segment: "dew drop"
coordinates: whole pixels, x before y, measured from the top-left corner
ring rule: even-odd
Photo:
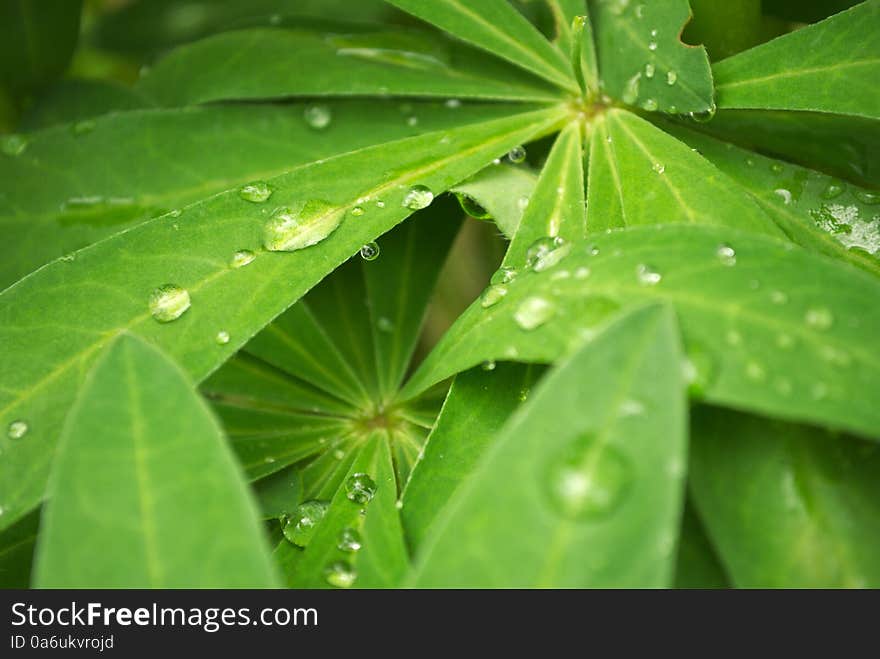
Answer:
[[[588,434],[579,437],[549,462],[546,472],[546,493],[552,508],[561,516],[573,520],[588,521],[603,517],[613,511],[621,502],[631,481],[631,468],[625,457],[616,449],[600,442],[592,435]]]
[[[666,73],[666,79],[667,85],[672,86],[676,84],[677,80],[677,73],[671,70]]]
[[[645,77],[649,79],[653,78],[655,74],[656,69],[654,63],[647,63],[645,66]]]
[[[221,331],[216,334],[215,340],[218,345],[227,345],[230,341],[230,334],[226,331]]]
[[[149,307],[152,317],[158,321],[164,323],[174,321],[184,314],[191,307],[191,300],[188,291],[174,284],[166,284],[154,290],[150,297]]]
[[[733,247],[727,244],[720,244],[716,250],[716,256],[721,263],[726,266],[734,266],[736,263],[736,253]]]
[[[514,147],[508,152],[507,156],[508,160],[512,163],[517,164],[524,162],[527,156],[527,150],[521,145],[519,145]]]
[[[319,243],[336,230],[343,220],[343,212],[328,202],[321,200],[311,200],[301,203],[276,209],[264,228],[264,247],[270,251],[296,251]]]
[[[354,553],[360,550],[362,546],[362,543],[360,535],[357,530],[350,528],[345,528],[340,533],[337,543],[337,548],[343,552]]]
[[[762,365],[753,361],[749,361],[746,367],[746,374],[748,378],[754,381],[762,381],[766,379],[766,371]]]
[[[361,247],[359,253],[362,258],[367,261],[374,261],[380,256],[380,248],[377,242],[373,241],[366,244]]]
[[[622,402],[618,410],[619,416],[624,417],[641,416],[644,412],[645,409],[643,403],[634,399],[627,399]]]
[[[834,319],[831,311],[823,307],[816,307],[808,310],[805,315],[805,321],[809,327],[821,330],[827,330],[833,325]]]
[[[574,276],[576,280],[581,280],[587,279],[591,275],[591,271],[589,267],[580,267],[575,270]]]
[[[385,333],[391,333],[394,329],[394,325],[392,321],[388,318],[384,316],[380,316],[376,322],[378,330]]]
[[[565,240],[560,237],[555,237],[545,236],[534,241],[529,247],[526,252],[525,263],[526,268],[539,272],[550,268],[560,262],[570,251],[571,247]]]
[[[648,47],[650,51],[656,51],[658,46],[656,42],[653,41],[649,42]]]
[[[652,170],[656,173],[662,175],[665,171],[665,167],[662,163],[656,162],[652,165]]]
[[[386,206],[385,202],[381,200],[377,200],[375,203],[376,207],[381,209],[386,207],[384,206]]]
[[[252,203],[264,203],[270,198],[273,192],[270,186],[265,181],[256,181],[245,185],[240,188],[239,193],[240,197],[245,200]]]
[[[356,217],[360,217],[364,215],[365,214],[365,210],[360,206],[356,206],[352,208],[350,212],[352,216]]]
[[[418,117],[414,116],[411,116],[407,118],[407,125],[411,127],[413,127],[417,126],[419,122]]]
[[[8,134],[10,135],[0,136],[0,149],[5,155],[13,157],[21,155],[26,149],[28,145],[27,137],[17,134]]]
[[[655,269],[651,266],[646,264],[639,264],[636,269],[636,274],[638,282],[642,285],[647,286],[652,286],[658,284],[662,279],[662,275]]]
[[[490,285],[501,285],[508,284],[515,280],[518,274],[515,268],[509,266],[505,266],[498,269],[492,276],[490,280]]]
[[[792,192],[784,188],[774,189],[774,193],[782,199],[785,205],[790,205],[792,201]]]
[[[333,451],[333,455],[334,459],[341,461],[345,456],[345,451],[341,449],[336,449]]]
[[[29,426],[27,422],[23,420],[15,420],[8,426],[7,435],[9,439],[20,439],[26,435],[29,430]]]
[[[648,98],[641,105],[644,110],[652,112],[658,110],[658,104],[656,100],[652,98]]]
[[[495,305],[503,299],[507,295],[508,291],[507,286],[498,284],[488,286],[481,296],[481,306],[484,308],[489,308]]]
[[[335,561],[327,566],[324,570],[324,577],[327,583],[338,588],[349,588],[355,583],[357,576],[356,570],[346,561]]]
[[[770,292],[770,298],[773,303],[779,305],[785,305],[788,301],[788,295],[782,291],[776,290]]]
[[[434,196],[431,190],[427,187],[423,185],[416,185],[411,187],[403,199],[402,206],[412,210],[420,210],[428,207],[433,202]]]
[[[717,112],[717,107],[713,104],[709,109],[701,112],[692,112],[688,114],[690,118],[698,123],[706,123],[712,120]]]
[[[96,125],[95,121],[89,119],[85,119],[74,123],[71,128],[74,135],[79,136],[87,134],[91,132],[95,129]]]
[[[282,530],[286,539],[293,544],[302,548],[307,547],[315,532],[319,523],[325,516],[329,507],[329,503],[325,501],[312,500],[304,502],[297,507],[292,515],[287,518]]]
[[[346,495],[349,500],[359,504],[364,504],[369,502],[375,494],[377,489],[376,484],[370,476],[365,473],[354,473],[345,481],[345,487]]]
[[[845,184],[837,180],[831,180],[821,194],[822,198],[829,200],[839,197],[845,190]]]
[[[880,192],[876,192],[860,189],[856,189],[853,193],[856,198],[864,204],[871,205],[880,204]]]
[[[514,320],[521,329],[528,331],[533,330],[543,325],[555,315],[556,310],[554,305],[549,301],[544,298],[538,297],[529,297],[520,304],[514,315]]]
[[[332,114],[330,109],[324,105],[311,105],[306,108],[304,112],[304,117],[307,124],[310,128],[317,130],[323,130],[327,128],[332,121]]]
[[[460,108],[462,104],[460,100],[456,98],[452,98],[446,100],[444,104],[446,108],[453,109]]]
[[[485,360],[481,365],[481,370],[488,372],[495,370],[496,366],[496,362],[493,360]]]
[[[528,207],[529,203],[529,197],[525,196],[521,196],[517,201],[517,207],[522,213]]]

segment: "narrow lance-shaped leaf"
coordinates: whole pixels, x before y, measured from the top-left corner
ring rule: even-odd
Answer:
[[[692,492],[697,507],[735,585],[741,587],[876,588],[880,583],[880,558],[876,550],[880,537],[880,450],[876,444],[841,436],[817,428],[792,425],[727,411],[704,408],[698,410],[694,421],[691,466]]]
[[[719,107],[811,111],[855,115],[880,120],[880,87],[875,83],[880,77],[880,41],[876,37],[880,22],[880,1],[869,0],[818,23],[793,32],[722,61],[714,66]]]
[[[707,160],[683,143],[641,118],[627,111],[611,109],[593,121],[590,142],[587,225],[591,234],[610,228],[673,222],[715,224],[778,236],[784,235],[757,203]]]
[[[880,329],[880,281],[855,268],[767,238],[709,227],[667,225],[609,233],[577,246],[561,263],[542,273],[523,272],[507,285],[508,292],[497,304],[484,308],[477,303],[461,316],[406,386],[407,395],[488,359],[513,359],[529,362],[553,362],[619,308],[651,300],[669,301],[677,309],[689,355],[685,365],[694,395],[722,405],[847,429],[872,437],[880,437],[880,411],[866,393],[880,389],[880,365],[874,348]]]
[[[35,578],[37,587],[98,588],[270,587],[276,584],[270,557],[258,521],[254,503],[219,426],[185,374],[156,349],[129,335],[123,335],[108,348],[85,382],[67,421],[52,472],[50,491],[38,543]]]
[[[323,35],[297,30],[251,29],[217,35],[178,49],[162,60],[139,84],[139,89],[163,105],[185,105],[228,99],[265,99],[311,96],[384,96],[391,95],[541,101],[558,100],[551,87],[469,48],[449,44],[428,33],[419,35],[407,32],[358,35]],[[320,76],[313,75],[316,69],[322,71]]]
[[[619,0],[590,0],[590,14],[595,23],[600,75],[606,94],[628,105],[671,114],[700,114],[714,111],[712,74],[707,53],[703,47],[688,46],[680,41],[680,34],[690,15],[688,0],[666,0],[662,2],[623,2]]]
[[[14,157],[0,155],[0,178],[16,182],[0,200],[0,229],[17,248],[0,263],[0,287],[5,287],[37,267],[127,227],[237,186],[259,184],[241,193],[256,199],[273,191],[262,186],[265,181],[299,165],[368,146],[424,133],[511,115],[514,105],[449,107],[432,103],[410,104],[409,115],[388,101],[339,100],[323,105],[295,104],[284,106],[232,106],[179,110],[134,112],[108,116],[71,127],[62,126],[28,136],[26,150]],[[314,126],[316,111],[329,123]],[[418,124],[411,126],[408,117],[418,117]]]
[[[569,91],[577,93],[577,85],[568,61],[561,51],[548,42],[534,26],[505,0],[439,0],[429,3],[419,0],[387,0],[392,4],[462,39],[509,61]]]
[[[555,128],[563,111],[555,108],[382,145],[299,168],[268,182],[274,190],[271,204],[255,204],[241,198],[237,190],[218,195],[176,217],[161,217],[78,252],[75,260],[55,262],[0,293],[0,428],[21,420],[29,431],[21,437],[0,436],[0,503],[7,511],[0,521],[3,528],[39,503],[57,432],[86,368],[116,333],[125,329],[165,348],[197,381],[207,376],[257,332],[339,264],[442,191],[463,180],[511,148]],[[261,242],[276,249],[279,236],[296,241],[321,239],[310,249],[286,253],[261,250]],[[384,208],[372,207],[361,216],[350,212],[366,198],[383,200]],[[292,221],[300,208],[302,225]]]
[[[532,386],[543,372],[539,366],[489,362],[482,367],[458,375],[448,393],[440,414],[425,446],[423,455],[416,464],[403,495],[402,518],[409,546],[414,549],[420,546],[433,522],[458,489],[472,473],[485,453],[489,450],[498,432],[510,416],[528,395]]]
[[[493,164],[469,179],[455,186],[452,191],[458,198],[463,210],[470,216],[478,219],[493,220],[504,236],[511,239],[515,233],[535,188],[537,177],[533,170],[523,167]]]
[[[671,584],[676,541],[683,502],[683,479],[687,436],[685,392],[679,369],[680,352],[679,337],[672,310],[654,305],[626,315],[552,371],[502,431],[470,480],[459,490],[432,529],[416,559],[412,583],[419,586],[517,587],[659,587]],[[554,419],[554,432],[547,433],[548,419]]]
[[[572,55],[573,65],[588,99],[595,101],[601,92],[601,83],[599,75],[594,28],[590,16],[586,14],[577,16],[573,20]]]

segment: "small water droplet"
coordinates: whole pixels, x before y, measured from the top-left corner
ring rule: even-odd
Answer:
[[[407,118],[407,125],[411,127],[413,127],[417,126],[419,122],[418,117],[414,116],[411,116]]]
[[[653,78],[655,74],[656,68],[653,63],[647,63],[645,66],[645,77],[649,79]]]
[[[643,414],[645,409],[643,403],[634,399],[627,399],[622,402],[618,410],[619,416],[624,417],[639,416]]]
[[[364,504],[369,502],[375,494],[377,488],[376,484],[370,476],[365,473],[354,473],[345,481],[345,487],[346,495],[349,500],[359,504]]]
[[[754,361],[749,361],[746,366],[746,374],[748,378],[754,381],[762,381],[766,379],[766,371],[762,365]]]
[[[662,175],[665,171],[665,167],[662,163],[656,162],[652,165],[652,170],[656,173]]]
[[[641,105],[644,110],[652,112],[658,110],[658,104],[656,100],[652,98],[647,98]]]
[[[375,203],[376,207],[381,209],[386,207],[384,206],[386,206],[385,202],[381,200],[377,200]]]
[[[875,192],[861,189],[857,189],[853,191],[854,196],[860,201],[865,204],[870,205],[880,204],[880,192]]]
[[[343,552],[354,553],[360,550],[362,546],[362,543],[360,535],[357,530],[350,528],[345,528],[340,533],[337,543],[337,548]]]
[[[489,308],[495,305],[503,299],[507,295],[508,291],[507,287],[503,285],[489,285],[481,295],[481,306],[484,308]]]
[[[378,318],[376,325],[379,331],[386,333],[391,333],[394,329],[394,325],[392,321],[388,318],[384,316]]]
[[[517,207],[522,213],[528,207],[529,203],[529,197],[525,196],[521,196],[517,201]]]
[[[242,199],[252,203],[264,203],[270,198],[273,192],[270,186],[265,181],[256,181],[245,185],[240,188],[239,194]]]
[[[496,366],[496,362],[493,360],[485,360],[481,365],[482,370],[489,372],[495,370]]]
[[[575,279],[582,280],[587,279],[591,275],[591,271],[589,267],[580,267],[575,270],[574,275]]]
[[[72,131],[74,135],[79,136],[87,134],[91,132],[95,129],[96,125],[95,120],[86,119],[74,123],[72,126]]]
[[[563,517],[580,521],[588,521],[602,517],[613,511],[622,501],[631,481],[632,470],[626,458],[615,448],[597,441],[593,435],[587,434],[579,437],[549,462],[546,472],[546,491],[552,508]]]
[[[845,190],[845,184],[838,180],[831,180],[823,191],[821,195],[824,199],[830,200],[839,197]]]
[[[177,218],[181,216],[182,212],[180,209],[173,209],[167,213],[168,216],[172,218]]]
[[[515,280],[518,273],[515,268],[509,266],[505,266],[498,269],[492,276],[490,280],[490,285],[501,285],[508,284]]]
[[[787,294],[782,291],[775,290],[770,292],[770,298],[773,303],[779,305],[783,305],[788,302],[788,298]]]
[[[29,426],[27,422],[23,420],[15,420],[8,426],[7,435],[9,439],[20,439],[26,435],[29,429]]]
[[[324,130],[332,123],[332,113],[328,106],[322,105],[311,105],[306,108],[304,112],[304,117],[307,124],[310,128],[317,130]]]
[[[532,243],[526,251],[525,264],[525,268],[540,272],[546,270],[557,264],[568,255],[572,246],[560,237],[553,237],[547,236],[538,239]]]
[[[402,510],[404,505],[403,501],[398,499],[395,503],[395,508],[398,510]],[[423,458],[423,452],[420,452],[419,457],[419,459]]]
[[[666,79],[667,85],[672,86],[676,84],[677,80],[677,73],[671,70],[666,73]]]
[[[785,205],[790,205],[792,201],[792,192],[784,188],[774,189],[774,193],[782,199]]]
[[[292,515],[288,517],[282,529],[285,538],[293,544],[302,548],[307,547],[315,532],[319,523],[325,516],[329,507],[329,503],[325,501],[312,500],[304,502],[297,507]]]
[[[365,210],[360,206],[356,206],[352,208],[350,212],[352,216],[356,217],[360,217],[364,215],[365,214]]]
[[[460,108],[462,104],[460,100],[455,98],[451,98],[446,100],[444,104],[446,108],[455,109]]]
[[[344,561],[336,561],[328,565],[324,570],[324,575],[326,582],[332,586],[339,588],[349,588],[355,583],[357,576],[356,570],[348,563]]]
[[[784,171],[784,166],[780,163],[776,162],[771,164],[771,170],[773,173],[780,174]]]
[[[411,187],[403,199],[402,206],[411,210],[420,210],[428,207],[433,202],[434,196],[431,190],[427,187],[423,185],[416,185]]]
[[[0,151],[6,155],[13,157],[21,155],[26,149],[28,145],[28,141],[26,137],[18,134],[8,134],[10,135],[0,136]]]
[[[662,280],[662,276],[656,269],[649,265],[645,264],[639,264],[636,269],[636,274],[638,282],[642,285],[647,286],[652,286],[657,284]]]
[[[175,284],[166,284],[154,290],[149,299],[149,307],[152,317],[158,321],[164,323],[174,321],[184,314],[191,307],[191,299],[187,290]]]
[[[833,325],[834,319],[831,311],[824,307],[816,307],[808,310],[805,315],[805,320],[808,326],[821,330],[827,330]]]
[[[544,298],[538,297],[529,297],[520,304],[514,315],[514,320],[521,329],[528,331],[533,330],[543,325],[555,315],[556,309],[552,303]]]
[[[230,341],[230,334],[226,331],[221,331],[216,334],[215,340],[218,345],[227,345]]]
[[[723,265],[730,266],[734,266],[736,263],[736,253],[733,247],[727,244],[720,244],[716,250],[716,256]]]
[[[333,455],[334,459],[339,460],[341,461],[345,456],[345,451],[341,449],[336,449],[333,451]]]
[[[507,157],[510,162],[517,164],[524,162],[527,156],[527,150],[521,145],[519,145],[514,147],[508,152]]]
[[[362,246],[359,253],[362,258],[367,261],[374,261],[380,256],[380,248],[377,242],[373,241]]]
[[[322,241],[337,229],[342,222],[344,213],[337,207],[324,200],[310,200],[301,203],[276,209],[264,228],[264,247],[270,251],[294,251],[314,245]]]
[[[656,51],[658,46],[656,42],[653,41],[649,42],[648,47],[650,51]]]

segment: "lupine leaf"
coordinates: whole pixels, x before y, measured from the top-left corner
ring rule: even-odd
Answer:
[[[512,238],[518,228],[524,211],[534,191],[538,176],[530,169],[505,165],[492,165],[452,189],[461,202],[463,208],[467,213],[480,219],[492,219],[507,238]]]

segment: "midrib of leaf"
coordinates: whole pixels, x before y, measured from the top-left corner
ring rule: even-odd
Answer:
[[[629,353],[627,362],[622,371],[626,374],[620,378],[620,385],[616,388],[613,399],[613,404],[609,406],[600,426],[602,430],[597,435],[597,440],[601,449],[590,453],[589,471],[583,470],[583,473],[589,477],[594,473],[597,466],[599,453],[608,447],[614,420],[630,386],[635,378],[635,374],[653,337],[652,332],[659,322],[658,318],[650,328],[646,328],[637,348]],[[541,569],[537,588],[550,588],[554,586],[553,578],[566,544],[575,525],[572,521],[560,517],[560,522],[550,542],[545,562]]]
[[[788,79],[795,79],[802,76],[840,70],[868,65],[876,65],[880,64],[880,58],[846,62],[831,65],[818,66],[781,72],[759,77],[745,79],[728,83],[721,83],[716,86],[716,90],[734,88],[781,78]]]
[[[596,122],[596,131],[593,135],[598,135],[601,130],[600,142],[613,179],[615,184],[615,188],[620,206],[621,217],[625,225],[628,224],[626,214],[625,202],[617,159],[615,145],[608,139],[609,135],[607,128],[607,119],[603,118]],[[588,176],[588,192],[592,177]]]
[[[320,216],[316,216],[313,221],[317,223],[337,213],[349,211],[357,205],[357,199],[365,196],[376,197],[387,191],[407,184],[456,160],[473,154],[496,143],[502,142],[510,138],[505,134],[479,143],[469,148],[399,175],[382,184],[363,192],[349,202],[341,204]],[[104,333],[101,338],[90,346],[59,363],[53,370],[26,389],[21,391],[18,396],[0,410],[0,415],[4,414],[56,379],[77,363],[89,358],[104,347],[119,334],[133,329],[151,318],[149,311],[145,311],[120,328]],[[189,287],[190,294],[196,293],[219,279],[232,274],[225,263],[219,263],[217,271]],[[533,123],[536,132],[548,129],[558,123],[566,110],[562,108],[545,120]],[[309,164],[293,169],[290,173],[315,165]],[[272,285],[273,280],[268,277],[262,286]],[[208,198],[210,199],[225,194],[221,192]],[[15,284],[6,290],[13,290],[19,284]],[[24,279],[24,281],[34,276],[39,270]],[[100,245],[110,238],[95,244]],[[201,379],[208,374],[200,374]],[[360,151],[367,150],[371,147],[366,147]]]

